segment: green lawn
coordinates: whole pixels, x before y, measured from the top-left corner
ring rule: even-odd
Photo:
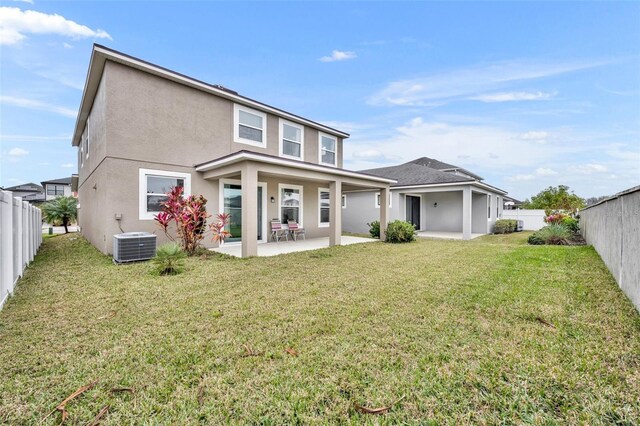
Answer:
[[[470,242],[427,240],[401,245],[378,243],[360,244],[269,258],[233,259],[213,255],[189,259],[186,273],[172,277],[150,276],[148,262],[117,266],[75,235],[47,239],[0,315],[0,423],[27,424],[39,422],[76,388],[98,379],[97,385],[68,404],[69,424],[87,424],[106,404],[110,407],[101,424],[210,424],[233,423],[286,424],[292,423],[529,424],[634,424],[640,422],[640,316],[621,292],[592,247],[526,246],[527,233],[504,236],[486,236]],[[375,408],[399,401],[385,414],[378,416],[357,412],[355,404]],[[48,417],[43,424],[59,424],[59,413]],[[122,387],[132,388],[134,393],[110,391]],[[284,352],[287,347],[297,351],[297,357]]]

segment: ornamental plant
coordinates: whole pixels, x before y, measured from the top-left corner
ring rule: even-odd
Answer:
[[[565,214],[561,213],[552,213],[550,214],[544,218],[544,222],[548,224],[561,224],[566,217],[567,217]]]
[[[163,210],[154,217],[160,227],[170,240],[176,242],[178,240],[182,248],[188,255],[193,255],[199,247],[200,243],[204,237],[204,233],[206,229],[206,221],[208,217],[206,210],[206,200],[202,195],[183,197],[183,188],[175,186],[167,195],[167,201],[163,202]],[[173,222],[176,226],[176,237],[172,236],[169,230],[170,224]]]
[[[152,263],[154,266],[154,272],[160,275],[176,275],[183,272],[185,264],[184,261],[186,254],[176,242],[172,242],[163,245],[158,248],[156,252],[156,256],[152,259]]]
[[[224,213],[220,213],[216,215],[216,222],[210,224],[210,228],[213,233],[213,241],[218,243],[223,244],[226,238],[231,237],[231,233],[225,229],[226,225],[229,224],[230,214]]]

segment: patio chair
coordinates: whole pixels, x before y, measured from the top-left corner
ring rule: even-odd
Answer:
[[[272,219],[270,223],[271,225],[271,230],[270,239],[276,242],[279,242],[279,239],[284,238],[288,241],[288,234],[287,230],[283,228],[281,223],[279,219]]]
[[[288,221],[289,234],[291,235],[294,241],[297,241],[297,237],[301,235],[305,241],[306,239],[305,232],[304,228],[300,227],[297,222],[293,221]]]

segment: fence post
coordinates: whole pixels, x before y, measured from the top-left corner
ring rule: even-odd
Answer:
[[[12,203],[12,193],[7,191],[0,191],[0,273],[0,307],[3,305],[7,297],[13,290],[13,244],[12,225],[13,221],[12,216],[13,212]]]

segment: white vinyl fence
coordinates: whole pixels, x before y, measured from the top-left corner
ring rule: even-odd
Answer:
[[[544,221],[545,214],[545,210],[534,209],[530,210],[526,209],[519,209],[517,210],[503,210],[501,218],[506,219],[522,220],[524,223],[523,230],[531,230],[536,231],[540,229],[546,225]]]
[[[580,224],[581,232],[587,243],[593,246],[600,256],[620,287],[638,309],[640,311],[640,186],[637,186],[586,208],[580,211]]]
[[[0,310],[12,292],[17,281],[26,267],[33,259],[42,241],[42,220],[41,211],[19,197],[13,197],[11,192],[0,190]]]

